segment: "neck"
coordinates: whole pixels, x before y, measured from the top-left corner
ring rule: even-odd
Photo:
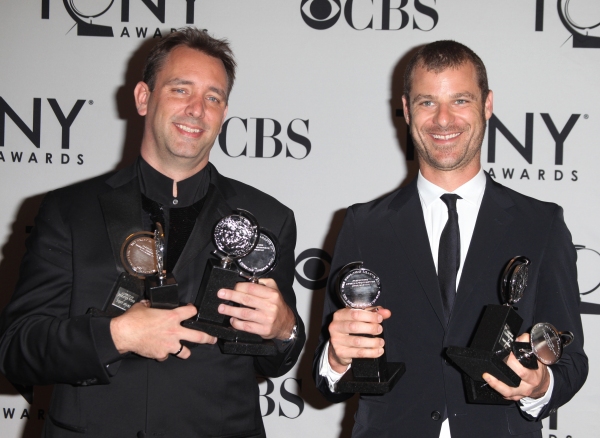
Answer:
[[[469,166],[464,168],[448,171],[444,171],[426,166],[421,166],[421,173],[425,179],[449,192],[452,192],[475,177],[482,167],[478,161],[475,165]]]
[[[142,148],[141,155],[144,160],[157,171],[170,178],[176,183],[192,176],[201,171],[208,163],[208,157],[207,157],[196,163],[190,163],[188,160],[176,159],[168,161],[160,159],[152,154],[146,154]]]

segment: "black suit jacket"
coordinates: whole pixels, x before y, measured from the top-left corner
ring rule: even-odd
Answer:
[[[349,395],[330,393],[325,379],[318,374],[318,360],[328,336],[327,327],[333,314],[341,305],[335,296],[332,282],[341,267],[352,261],[361,261],[381,278],[382,293],[378,303],[392,311],[392,317],[383,323],[388,362],[406,362],[406,372],[391,392],[382,396],[361,396],[353,433],[354,437],[438,437],[444,412],[448,414],[452,437],[541,437],[539,420],[569,400],[585,382],[588,367],[584,352],[576,269],[576,253],[560,207],[524,196],[497,183],[487,176],[486,188],[465,262],[450,322],[445,324],[439,287],[415,180],[410,185],[376,201],[350,207],[338,239],[332,264],[332,272],[325,304],[321,340],[315,356],[314,373],[319,390],[332,402],[344,401]],[[509,406],[466,404],[460,371],[445,360],[444,351],[447,346],[467,346],[486,304],[500,304],[499,280],[506,263],[516,255],[527,256],[531,261],[528,284],[524,297],[518,304],[518,313],[525,319],[521,331],[529,330],[536,322],[550,322],[560,330],[571,330],[576,339],[565,351],[562,360],[551,367],[555,381],[551,400],[535,422],[525,418],[516,404]]]
[[[217,345],[200,345],[193,348],[191,357],[185,361],[172,357],[161,363],[132,354],[120,356],[114,347],[109,328],[110,319],[85,314],[90,307],[103,308],[116,278],[123,269],[119,260],[120,247],[128,235],[142,229],[141,199],[136,166],[51,192],[44,199],[32,234],[27,242],[27,253],[22,263],[18,286],[0,321],[0,369],[12,383],[23,385],[55,385],[45,432],[46,437],[69,437],[73,436],[112,437],[160,436],[165,437],[240,437],[264,435],[255,372],[267,376],[280,376],[289,371],[296,361],[304,342],[304,327],[296,311],[293,283],[296,231],[293,212],[273,198],[249,186],[222,176],[209,163],[211,175],[209,192],[192,233],[173,271],[178,282],[181,302],[194,302],[206,263],[214,249],[211,236],[215,223],[237,207],[253,212],[261,225],[274,233],[280,242],[280,262],[272,273],[287,303],[295,313],[300,335],[291,348],[277,356],[257,358],[222,354]]]

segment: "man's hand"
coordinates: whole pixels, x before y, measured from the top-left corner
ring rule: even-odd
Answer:
[[[383,330],[381,322],[391,316],[391,311],[380,306],[370,310],[351,309],[347,308],[338,310],[334,313],[332,322],[329,326],[330,342],[328,353],[328,360],[333,370],[339,373],[344,373],[347,369],[353,358],[375,358],[383,355],[384,340],[380,337],[355,336],[354,334],[377,335],[381,334]]]
[[[544,396],[548,389],[550,382],[549,372],[546,366],[538,361],[538,370],[533,370],[523,367],[511,351],[506,364],[522,379],[520,384],[517,388],[508,386],[489,374],[484,372],[483,376],[484,380],[489,384],[489,386],[501,394],[506,400],[518,401],[524,397],[530,397],[536,399]],[[530,335],[526,333],[516,338],[516,342],[525,342],[529,343]]]
[[[292,311],[285,302],[277,286],[276,282],[272,279],[260,279],[260,283],[238,282],[234,290],[222,289],[218,291],[218,297],[227,301],[232,301],[246,307],[238,307],[221,304],[218,309],[219,313],[230,316],[230,324],[236,329],[260,335],[263,339],[272,339],[287,340],[291,335],[295,322],[295,317]]]
[[[181,350],[176,356],[181,359],[186,359],[192,354],[187,347],[182,347],[181,342],[183,340],[199,344],[215,344],[217,339],[203,332],[189,329],[181,326],[181,322],[196,315],[198,310],[191,304],[170,310],[150,308],[147,300],[134,305],[123,314],[111,320],[110,327],[113,341],[118,351],[122,354],[132,352],[141,356],[161,361],[166,360],[169,356]]]

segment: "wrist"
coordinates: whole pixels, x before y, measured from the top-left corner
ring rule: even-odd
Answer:
[[[344,374],[347,370],[350,364],[344,364],[338,357],[335,353],[330,341],[328,352],[328,355],[327,359],[332,370],[339,374]]]
[[[287,323],[284,325],[285,329],[280,332],[279,336],[275,338],[286,343],[292,341],[297,335],[297,328],[296,317],[288,306],[287,311],[288,315],[286,319]]]
[[[130,350],[125,343],[125,339],[122,335],[123,326],[122,328],[122,315],[117,317],[113,317],[110,322],[110,333],[115,347],[120,354],[124,354],[129,352]]]
[[[290,329],[290,334],[287,338],[282,341],[285,345],[286,344],[293,341],[297,338],[297,329],[298,329],[297,325],[294,319],[294,324],[291,330]]]

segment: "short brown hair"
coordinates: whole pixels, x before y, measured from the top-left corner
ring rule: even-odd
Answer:
[[[162,68],[166,58],[173,49],[179,46],[185,46],[197,50],[222,61],[226,72],[228,81],[227,98],[229,97],[235,78],[236,63],[228,41],[225,39],[220,40],[212,37],[202,30],[192,27],[185,27],[171,33],[162,39],[150,52],[146,60],[142,79],[153,92],[155,85],[156,77],[161,68]]]
[[[420,48],[410,60],[405,71],[404,78],[404,95],[407,101],[410,102],[409,97],[412,86],[412,77],[415,69],[422,66],[428,71],[432,71],[437,74],[449,68],[457,68],[468,62],[472,63],[475,68],[479,87],[481,91],[482,103],[488,97],[489,89],[486,68],[479,56],[466,46],[455,41],[449,40],[442,40],[431,43]]]

